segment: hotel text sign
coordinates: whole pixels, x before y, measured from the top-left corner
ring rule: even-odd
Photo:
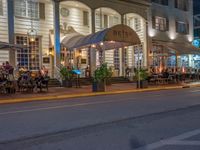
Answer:
[[[110,41],[123,42],[129,43],[140,44],[140,41],[138,36],[131,28],[124,25],[120,25],[116,26],[110,29],[107,34],[106,36],[106,40]]]

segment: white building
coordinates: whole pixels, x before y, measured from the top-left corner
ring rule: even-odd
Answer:
[[[188,3],[184,2],[182,5],[182,0],[167,0],[163,0],[153,0],[153,4],[146,0],[76,0],[0,0],[0,41],[25,45],[28,49],[14,51],[0,50],[0,62],[8,60],[15,65],[26,66],[31,70],[37,70],[44,64],[52,73],[52,77],[57,71],[57,66],[61,63],[65,65],[69,65],[69,61],[74,67],[78,66],[83,70],[89,65],[93,71],[100,63],[101,55],[103,55],[103,61],[113,68],[116,76],[122,76],[125,65],[134,68],[139,64],[146,67],[152,63],[152,51],[156,45],[163,45],[163,42],[172,43],[188,43],[192,41],[193,37],[192,4],[192,0],[188,0]],[[80,35],[88,35],[114,26],[120,24],[125,24],[133,29],[137,34],[141,42],[141,45],[128,46],[106,50],[103,54],[93,47],[92,52],[85,48],[78,49],[70,51],[62,45],[63,40],[68,40],[69,36],[72,40],[74,34]],[[30,33],[37,32],[36,37],[28,36],[29,29],[35,29]],[[177,44],[174,49],[180,49]],[[139,53],[138,49],[142,51]],[[164,5],[158,3],[164,3]],[[176,50],[180,52],[182,50]]]
[[[193,40],[193,1],[191,0],[152,0],[151,14],[149,14],[148,23],[149,21],[148,32],[151,46],[150,57],[150,65],[154,65],[161,69],[165,66],[178,67],[194,67],[193,54],[200,54],[191,44]]]

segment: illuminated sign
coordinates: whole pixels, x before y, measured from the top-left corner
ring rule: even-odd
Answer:
[[[193,46],[194,46],[198,48],[200,48],[200,39],[196,39],[192,42]]]

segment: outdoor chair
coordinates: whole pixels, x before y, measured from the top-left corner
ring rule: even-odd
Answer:
[[[48,91],[48,86],[49,78],[48,77],[42,78],[44,77],[40,78],[36,78],[35,83],[36,81],[36,89],[40,89],[40,91],[41,93],[43,89],[47,89],[45,90]]]

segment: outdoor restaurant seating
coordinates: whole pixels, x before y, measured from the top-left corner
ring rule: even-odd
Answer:
[[[0,94],[8,94],[15,93],[18,89],[18,92],[31,92],[31,93],[35,91],[38,92],[38,88],[40,92],[44,89],[47,91],[48,91],[48,84],[49,78],[46,70],[41,70],[36,73],[34,73],[30,71],[23,67],[21,67],[18,71],[17,77],[15,79],[14,74],[14,68],[7,62],[5,63],[3,63],[1,67],[0,65]]]

